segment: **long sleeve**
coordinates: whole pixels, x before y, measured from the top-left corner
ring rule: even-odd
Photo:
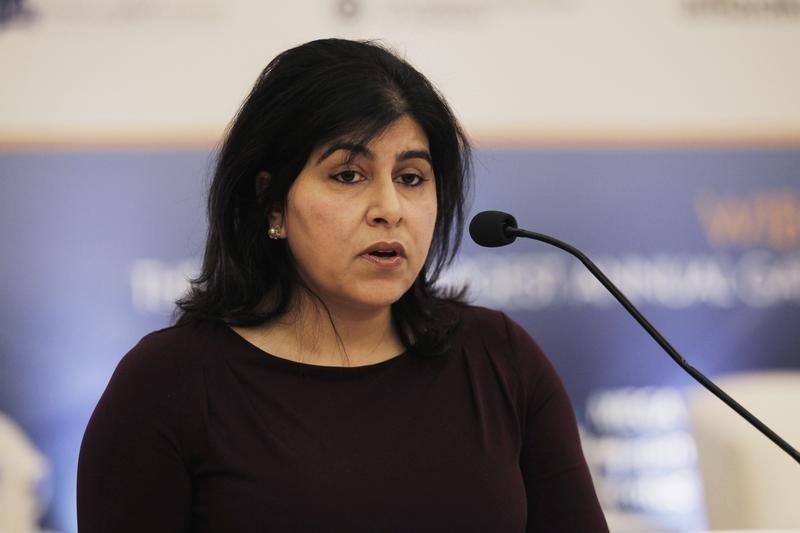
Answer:
[[[527,334],[518,326],[507,319],[507,326],[511,350],[518,354],[536,354],[537,368],[527,374],[531,381],[523,384],[525,399],[523,427],[523,439],[520,462],[526,489],[528,505],[528,520],[526,532],[606,532],[608,528],[594,489],[588,468],[582,451],[575,417],[568,397],[560,379],[549,361]]]
[[[77,497],[79,533],[168,532],[188,531],[191,499],[191,487],[174,426],[169,422],[177,374],[175,364],[151,351],[146,338],[122,359],[89,422],[82,443],[79,460]]]

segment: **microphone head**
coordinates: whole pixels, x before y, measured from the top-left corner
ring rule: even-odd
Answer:
[[[469,233],[474,242],[481,246],[488,247],[497,247],[507,245],[511,243],[516,239],[516,235],[508,235],[506,232],[506,227],[517,228],[517,223],[514,217],[507,213],[496,211],[483,211],[474,216],[469,226]]]

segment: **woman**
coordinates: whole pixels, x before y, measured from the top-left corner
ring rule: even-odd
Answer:
[[[176,326],[146,336],[121,362],[89,423],[81,450],[78,486],[79,531],[126,531],[601,531],[606,529],[580,447],[574,418],[562,385],[548,361],[525,332],[501,313],[467,306],[432,285],[461,240],[470,146],[447,105],[424,77],[398,57],[372,43],[331,39],[312,42],[282,53],[266,67],[232,125],[221,151],[209,199],[210,230],[202,272],[182,302]]]

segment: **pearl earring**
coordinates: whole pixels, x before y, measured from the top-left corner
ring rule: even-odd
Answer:
[[[270,239],[275,240],[279,239],[281,234],[281,230],[280,226],[274,225],[269,227],[268,232],[268,238]]]

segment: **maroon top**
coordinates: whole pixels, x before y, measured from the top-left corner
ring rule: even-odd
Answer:
[[[525,531],[608,531],[580,447],[574,416],[562,385],[548,360],[525,332],[502,313],[466,306],[450,352],[438,358],[425,358],[407,353],[377,364],[358,367],[326,367],[283,360],[259,350],[223,324],[203,323],[168,328],[146,336],[119,364],[88,425],[81,448],[78,477],[78,517],[80,533],[123,532],[444,531],[520,532]]]

